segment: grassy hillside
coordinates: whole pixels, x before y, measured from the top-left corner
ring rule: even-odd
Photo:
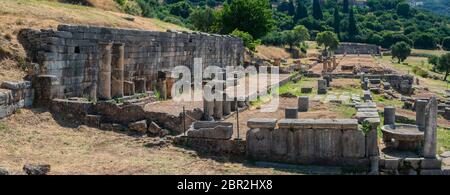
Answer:
[[[433,12],[437,14],[443,15],[450,16],[450,1],[448,0],[420,0],[419,2],[423,2],[423,5],[418,5],[418,7]],[[417,2],[418,1],[413,1],[411,2]]]
[[[98,8],[85,6],[61,3],[54,1],[32,0],[0,0],[0,8],[0,81],[11,80],[21,80],[25,74],[21,67],[24,63],[25,54],[22,47],[15,38],[20,29],[25,28],[33,28],[37,29],[46,28],[56,28],[60,23],[79,24],[94,25],[111,27],[132,28],[159,31],[166,31],[167,29],[180,30],[188,30],[184,28],[170,23],[163,22],[157,19],[132,16],[123,13],[103,10]],[[99,3],[94,5],[103,6],[112,5],[105,3],[108,1],[92,0],[88,1]],[[134,20],[130,20],[131,16]]]

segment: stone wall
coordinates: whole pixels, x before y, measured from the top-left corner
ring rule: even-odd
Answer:
[[[283,119],[278,121],[275,119],[250,119],[247,124],[250,129],[247,133],[247,154],[250,159],[262,161],[269,161],[287,163],[326,165],[368,165],[370,157],[378,155],[373,153],[372,141],[368,140],[365,134],[359,129],[357,120],[351,119],[332,120],[326,119],[321,119],[317,120],[311,119]],[[371,139],[377,139],[376,137]]]
[[[381,54],[380,47],[376,45],[369,44],[355,43],[341,42],[343,43],[340,43],[335,51],[335,54],[368,54],[379,55]]]
[[[203,58],[203,68],[212,65],[221,66],[219,67],[242,65],[243,61],[244,45],[241,39],[226,35],[213,35],[202,33],[174,32],[170,31],[164,32],[85,26],[59,25],[57,30],[39,30],[25,29],[21,30],[18,36],[19,40],[24,47],[30,60],[40,65],[37,75],[52,75],[56,77],[58,84],[53,91],[51,96],[55,98],[76,97],[87,96],[99,77],[99,70],[101,45],[107,43],[124,44],[124,76],[126,81],[132,81],[136,79],[145,79],[147,90],[153,90],[157,80],[159,71],[164,72],[170,71],[175,66],[183,65],[193,68],[194,58]],[[117,59],[113,47],[112,51],[113,59]]]
[[[31,82],[27,81],[19,82],[14,82],[4,81],[0,86],[0,119],[10,115],[14,113],[18,109],[26,107],[28,108],[32,106],[34,97],[34,91],[31,87]]]

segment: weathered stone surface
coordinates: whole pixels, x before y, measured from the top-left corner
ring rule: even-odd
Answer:
[[[325,94],[327,93],[327,89],[326,80],[318,80],[318,94]]]
[[[271,136],[271,131],[270,129],[262,128],[254,128],[247,131],[246,139],[247,141],[247,154],[249,158],[254,159],[270,159]]]
[[[233,127],[232,123],[219,122],[211,121],[203,121],[199,122],[194,122],[188,132],[188,137],[202,138],[213,139],[231,139],[233,132]]]
[[[0,168],[0,175],[9,175],[9,173],[6,169]]]
[[[127,96],[131,96],[135,94],[135,87],[134,82],[128,81],[124,81],[123,83],[123,87],[124,95]]]
[[[421,164],[421,169],[440,169],[442,165],[442,159],[438,158],[434,157],[436,158],[426,158],[422,159]]]
[[[385,159],[384,162],[384,167],[387,169],[393,170],[397,170],[398,169],[400,164],[400,160],[398,159]]]
[[[114,43],[112,49],[112,60],[111,87],[111,94],[112,98],[119,98],[124,96],[124,62],[125,58],[124,53],[124,44],[122,43]]]
[[[146,120],[143,120],[135,122],[129,124],[128,128],[132,131],[134,131],[138,133],[142,133],[143,134],[147,132],[147,122]]]
[[[423,131],[425,130],[425,109],[428,103],[428,101],[424,100],[417,100],[415,104],[416,112],[416,124],[422,132]]]
[[[297,119],[298,117],[298,108],[296,107],[292,107],[294,108],[285,108],[285,118],[288,119]]]
[[[262,118],[252,118],[247,121],[247,126],[250,128],[254,128],[254,129],[258,128],[262,128],[271,129],[275,128],[277,120],[278,119]]]
[[[309,97],[307,96],[300,96],[298,99],[298,111],[301,112],[307,112],[309,109]]]
[[[98,93],[97,97],[101,100],[108,100],[112,98],[111,93],[111,63],[112,57],[111,52],[112,44],[110,43],[101,43],[99,44],[100,52],[99,65],[98,88]]]
[[[148,132],[152,134],[157,135],[161,134],[162,130],[162,129],[159,125],[154,122],[151,122],[148,127]]]
[[[391,125],[395,124],[395,107],[389,106],[388,106],[384,108],[384,125]]]
[[[363,158],[365,155],[365,137],[362,131],[346,130],[344,130],[342,135],[343,157],[359,158]]]
[[[28,175],[46,175],[49,171],[50,173],[50,165],[43,165],[29,164],[25,164],[23,168],[24,172]]]
[[[435,96],[433,96],[430,100],[424,111],[425,111],[424,116],[424,121],[425,139],[423,149],[423,154],[425,158],[435,158],[437,153],[437,119],[438,115],[437,106],[437,100]]]
[[[444,171],[440,169],[428,169],[426,170],[422,170],[420,171],[420,175],[444,175]]]

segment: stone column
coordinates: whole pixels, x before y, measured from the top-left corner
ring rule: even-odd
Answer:
[[[124,96],[123,88],[124,86],[124,44],[122,43],[114,43],[112,47],[112,61],[111,86],[111,96],[114,98],[119,98]]]
[[[224,98],[215,98],[214,101],[214,118],[219,120],[223,118],[223,101],[222,99]],[[216,93],[222,94],[224,92],[216,91]]]
[[[428,102],[425,100],[416,100],[415,111],[416,109],[416,124],[419,128],[420,131],[424,131],[425,129],[425,107],[427,106]]]
[[[159,79],[157,82],[157,89],[160,94],[161,99],[167,99],[167,89],[166,80],[164,79]]]
[[[127,96],[131,96],[135,94],[135,86],[133,82],[129,81],[124,81],[123,84],[124,88],[123,86],[124,95]]]
[[[437,124],[438,110],[437,108],[438,104],[435,96],[433,96],[428,104],[425,109],[425,138],[423,152],[425,158],[436,158],[437,138]]]
[[[333,56],[332,63],[333,61],[333,69],[336,69],[337,67],[336,56]]]
[[[290,108],[285,108],[285,118],[288,119],[298,119],[298,108],[294,107]]]
[[[307,112],[309,108],[309,97],[307,96],[300,96],[298,99],[298,111],[301,112]]]
[[[395,107],[389,106],[384,108],[384,125],[394,125],[395,123],[395,111],[396,111]]]
[[[214,102],[213,100],[209,101],[205,98],[203,98],[203,106],[204,116],[204,120],[208,120],[208,121],[213,119],[212,117],[214,113]]]
[[[226,93],[224,93],[223,96],[224,100],[223,98],[223,115],[227,115],[231,114],[231,101],[228,97]]]
[[[328,65],[327,60],[328,59],[324,59],[323,62],[323,72],[327,72],[328,68],[327,63]]]
[[[318,80],[318,94],[326,94],[327,92],[326,81],[321,79],[322,80]]]
[[[98,90],[98,95],[97,97],[101,100],[108,100],[112,98],[111,95],[111,63],[112,57],[111,53],[112,43],[100,43],[99,46],[100,50],[99,55],[100,55],[99,60],[99,69]]]

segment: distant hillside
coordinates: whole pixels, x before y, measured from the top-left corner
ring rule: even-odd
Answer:
[[[419,8],[422,8],[429,11],[434,12],[434,13],[443,15],[450,16],[450,0],[410,0],[410,4]]]

